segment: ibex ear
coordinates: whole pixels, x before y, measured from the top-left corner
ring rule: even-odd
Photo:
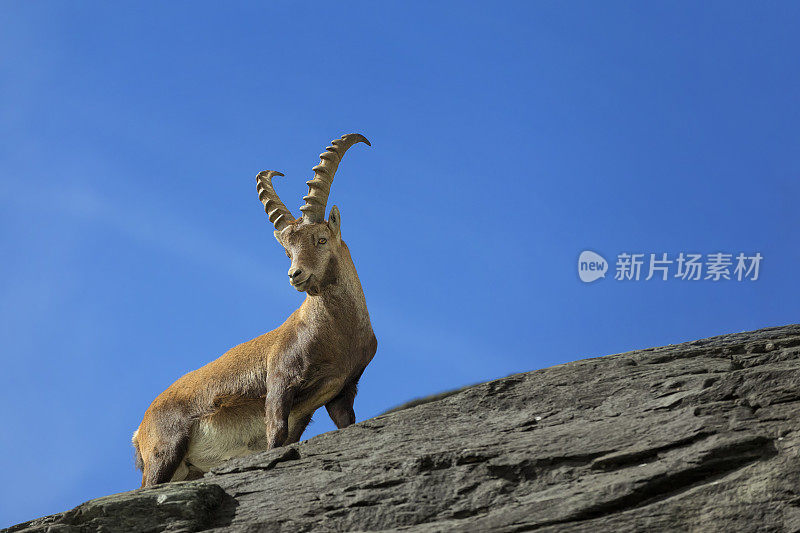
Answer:
[[[327,223],[329,228],[335,237],[340,237],[340,213],[338,208],[335,204],[330,211],[329,218]]]
[[[280,236],[281,232],[277,230],[275,232],[274,230],[274,235],[277,241],[283,246]]]

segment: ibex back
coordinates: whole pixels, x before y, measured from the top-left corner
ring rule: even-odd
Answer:
[[[290,285],[307,295],[301,306],[278,328],[233,348],[214,361],[180,378],[151,403],[133,437],[137,467],[142,470],[142,486],[198,477],[223,461],[299,441],[314,412],[324,404],[338,429],[356,422],[353,405],[359,379],[376,352],[377,341],[372,329],[362,288],[348,249],[341,237],[340,214],[336,206],[332,207],[328,220],[324,219],[330,187],[341,159],[350,147],[359,142],[370,143],[360,134],[349,134],[333,142],[320,157],[320,164],[315,167],[300,219],[295,219],[277,195],[272,185],[272,177],[284,175],[275,171],[264,171],[257,175],[258,193],[269,219],[275,226],[275,236],[292,261],[289,271]]]

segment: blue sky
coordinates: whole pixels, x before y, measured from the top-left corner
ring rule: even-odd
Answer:
[[[286,282],[287,263],[257,198],[254,177],[260,169],[278,169],[287,175],[275,181],[283,200],[296,214],[317,156],[330,140],[348,132],[363,132],[374,146],[353,148],[340,168],[330,200],[342,209],[342,231],[358,266],[379,343],[379,352],[363,377],[355,408],[359,421],[414,397],[577,359],[798,321],[800,142],[800,9],[796,3],[684,2],[485,2],[305,4],[171,2],[162,4],[19,2],[6,4],[0,24],[0,185],[0,291],[0,341],[2,345],[0,461],[0,527],[71,507],[91,498],[137,487],[129,438],[151,400],[179,376],[215,358],[230,347],[278,326],[302,299]],[[612,275],[587,285],[578,280],[576,262],[582,250],[596,250],[613,264],[618,253],[760,253],[764,256],[758,281],[615,281]],[[305,436],[334,428],[323,409]]]

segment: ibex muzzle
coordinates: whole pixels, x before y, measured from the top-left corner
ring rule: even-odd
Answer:
[[[275,171],[263,171],[256,176],[258,193],[270,221],[275,227],[275,236],[290,258],[289,280],[294,289],[308,293],[303,304],[278,328],[233,348],[214,361],[180,378],[152,402],[133,438],[138,466],[143,471],[142,486],[197,477],[223,461],[298,441],[316,409],[324,405],[337,427],[342,428],[355,422],[353,406],[359,379],[376,352],[377,342],[372,329],[362,288],[347,246],[341,238],[341,220],[338,208],[334,205],[326,222],[324,218],[331,185],[342,156],[357,142],[370,143],[360,134],[349,134],[333,142],[320,157],[320,164],[315,167],[300,219],[295,219],[279,198],[272,185],[272,177],[284,175]]]

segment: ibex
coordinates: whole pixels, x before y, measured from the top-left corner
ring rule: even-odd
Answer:
[[[137,468],[142,469],[142,486],[197,478],[222,461],[297,442],[317,409],[324,405],[336,426],[341,429],[355,422],[354,403],[359,379],[376,352],[377,340],[373,332],[362,288],[348,248],[342,239],[339,209],[334,204],[325,222],[326,205],[334,175],[345,152],[357,142],[371,143],[360,134],[348,134],[333,142],[320,157],[320,164],[315,167],[300,219],[296,219],[281,201],[272,185],[272,177],[284,175],[275,171],[263,171],[257,177],[258,195],[275,230],[274,234],[290,259],[289,282],[296,290],[307,293],[305,300],[280,327],[232,348],[217,359],[177,380],[153,401],[133,437]]]

